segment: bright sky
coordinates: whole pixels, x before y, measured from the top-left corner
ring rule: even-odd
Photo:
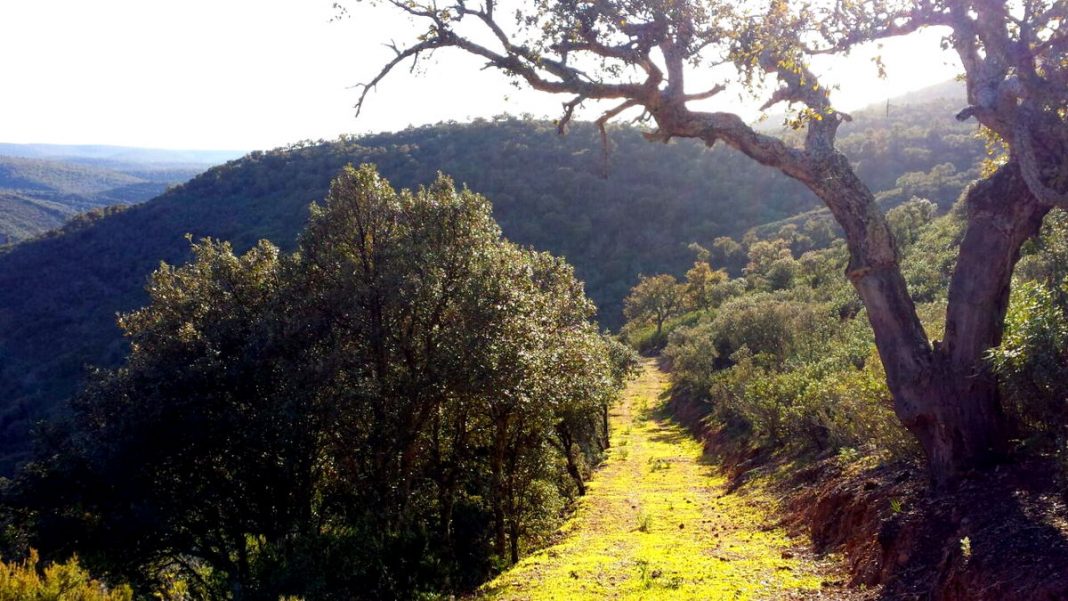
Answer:
[[[420,76],[399,69],[372,93],[361,118],[355,120],[356,83],[369,79],[392,54],[383,43],[412,39],[412,25],[389,10],[349,0],[350,18],[333,22],[333,0],[0,0],[0,142],[128,145],[143,147],[246,150],[271,148],[304,139],[335,139],[339,134],[401,129],[411,125],[526,112],[555,119],[562,99],[512,88],[501,75],[480,69],[480,62],[457,51],[441,52]],[[869,53],[820,67],[826,81],[850,81],[833,100],[847,110],[949,79],[960,70],[952,57],[938,51],[938,35],[934,32],[915,38],[891,41],[882,51],[890,78],[878,80]],[[731,108],[737,96],[716,100],[721,108]]]

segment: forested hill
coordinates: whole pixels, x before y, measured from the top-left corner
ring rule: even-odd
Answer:
[[[208,168],[210,164],[172,163],[124,163],[116,160],[92,159],[74,157],[61,160],[1,155],[6,148],[28,154],[28,150],[15,145],[0,145],[0,245],[19,242],[60,226],[78,213],[118,204],[132,204],[146,201],[164,192],[168,186],[183,182]]]
[[[618,325],[622,298],[641,273],[680,272],[693,261],[688,242],[710,245],[717,236],[741,236],[747,229],[815,208],[817,201],[797,184],[725,148],[710,149],[684,140],[665,145],[648,143],[634,128],[612,129],[607,166],[595,128],[580,123],[561,138],[551,123],[505,119],[499,121],[439,125],[325,143],[308,143],[251,155],[215,168],[143,205],[81,217],[50,235],[0,252],[0,455],[6,459],[0,469],[7,472],[27,445],[29,424],[72,392],[90,365],[113,365],[126,351],[114,323],[115,313],[143,305],[146,277],[161,261],[182,262],[190,251],[184,235],[232,240],[239,251],[263,237],[291,249],[312,201],[323,198],[331,178],[347,163],[373,162],[398,188],[430,183],[439,169],[488,197],[507,238],[567,257],[600,308],[602,325]],[[943,200],[957,194],[963,173],[974,168],[984,148],[972,128],[952,121],[959,103],[937,101],[923,106],[859,114],[843,132],[842,145],[875,189],[901,188],[892,194],[904,201],[914,192]]]

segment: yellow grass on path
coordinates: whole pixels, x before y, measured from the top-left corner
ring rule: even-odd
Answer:
[[[785,599],[818,597],[823,578],[819,567],[795,552],[797,544],[772,525],[763,508],[772,504],[752,490],[744,495],[726,494],[725,479],[702,461],[702,447],[681,427],[655,416],[668,382],[652,361],[646,362],[639,377],[630,383],[612,417],[612,444],[607,461],[596,473],[574,517],[563,527],[559,543],[528,557],[481,589],[479,597],[496,600],[545,600],[576,601],[592,599],[702,599]]]

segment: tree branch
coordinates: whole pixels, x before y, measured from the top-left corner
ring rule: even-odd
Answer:
[[[445,45],[436,40],[427,40],[404,50],[399,50],[393,45],[390,46],[396,54],[394,58],[386,64],[372,80],[366,83],[356,84],[363,89],[355,106],[356,110],[356,116],[359,117],[368,94],[373,89],[398,65],[408,59],[416,60],[420,53],[443,47]]]

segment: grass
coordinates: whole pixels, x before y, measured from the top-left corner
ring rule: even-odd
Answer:
[[[702,461],[702,446],[677,425],[657,417],[667,377],[647,361],[639,378],[631,383],[612,416],[613,448],[606,463],[596,474],[574,517],[561,528],[559,543],[526,558],[479,590],[479,598],[506,601],[575,601],[609,599],[673,600],[678,599],[779,599],[801,597],[819,590],[827,568],[811,561],[783,531],[772,524],[768,511],[775,501],[759,489],[743,494],[727,494],[725,479]]]

